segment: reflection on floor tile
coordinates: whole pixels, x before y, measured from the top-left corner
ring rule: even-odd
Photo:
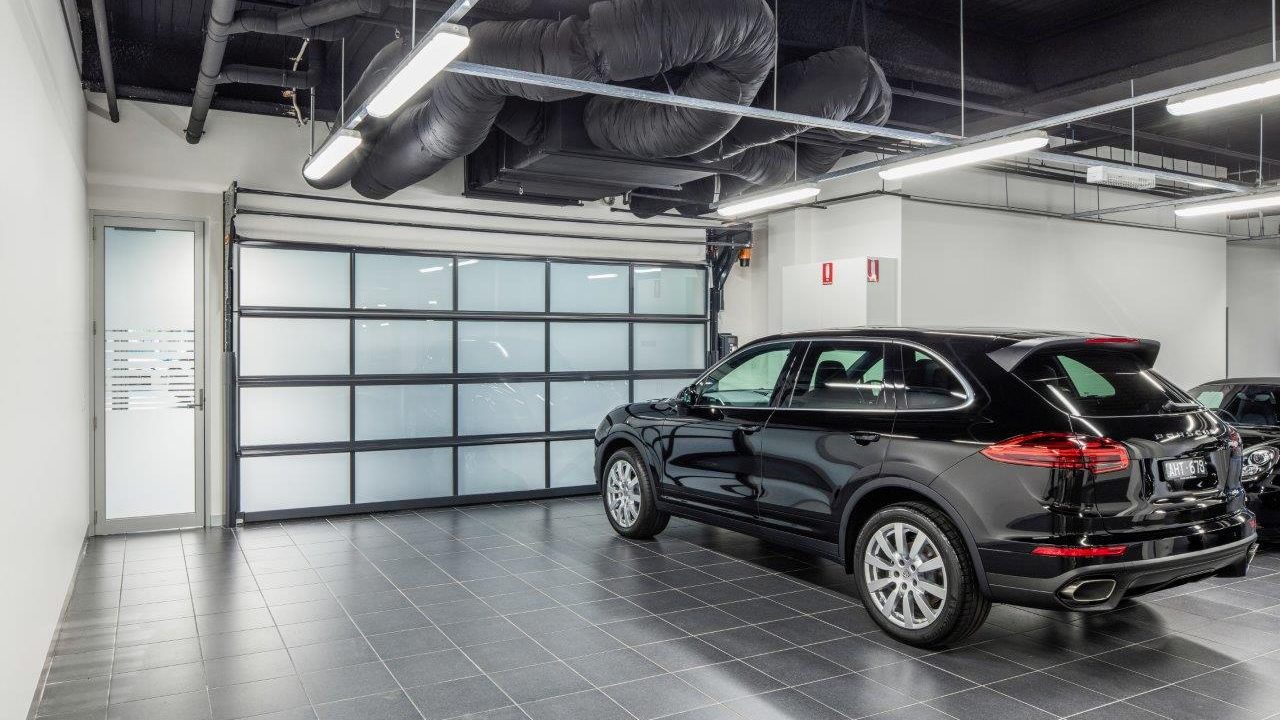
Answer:
[[[654,542],[632,542],[614,535],[594,497],[250,525],[240,528],[95,538],[88,545],[37,706],[38,718],[353,719],[646,720],[817,718],[1080,718],[1261,717],[1280,712],[1280,554],[1262,552],[1245,580],[1218,578],[1157,593],[1099,616],[996,606],[981,631],[956,648],[931,653],[897,644],[879,631],[857,599],[852,579],[834,564],[726,531],[677,520]]]

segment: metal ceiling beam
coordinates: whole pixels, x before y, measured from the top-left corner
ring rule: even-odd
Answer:
[[[1175,96],[1205,89],[1226,83],[1280,71],[1280,61],[1192,82],[1115,101],[1052,116],[966,138],[965,143],[980,142],[1030,130],[1041,130],[1072,123],[1171,98]]]
[[[446,68],[447,72],[609,97],[688,108],[811,127],[817,127],[863,135],[883,137],[924,145],[945,145],[951,143],[944,138],[929,134],[841,120],[804,115],[758,107],[721,102],[590,81],[459,61],[455,61]]]
[[[108,28],[108,18],[105,4],[105,0],[92,0],[92,8],[104,88],[106,93],[109,115],[112,123],[118,123],[120,118],[119,112]]]

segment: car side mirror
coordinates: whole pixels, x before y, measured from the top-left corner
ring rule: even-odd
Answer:
[[[697,394],[696,385],[690,385],[681,389],[677,394],[674,399],[678,402],[689,405],[695,405],[698,396]]]

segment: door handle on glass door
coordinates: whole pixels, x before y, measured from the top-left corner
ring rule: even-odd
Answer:
[[[867,445],[880,439],[881,435],[877,433],[865,431],[856,432],[850,433],[850,437],[856,442],[861,445]]]

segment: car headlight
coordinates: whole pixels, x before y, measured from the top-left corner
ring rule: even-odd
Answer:
[[[1247,481],[1256,479],[1273,469],[1280,458],[1280,451],[1273,447],[1253,447],[1245,450],[1242,474],[1242,480]]]

